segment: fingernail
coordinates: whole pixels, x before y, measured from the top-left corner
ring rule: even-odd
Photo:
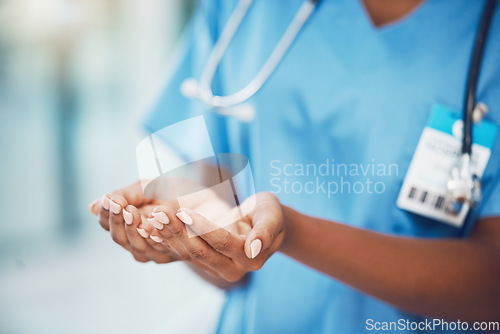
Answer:
[[[120,213],[122,209],[120,205],[111,200],[109,201],[111,209],[111,210],[114,214],[118,214]]]
[[[150,238],[154,241],[158,243],[160,243],[164,240],[162,240],[161,237],[155,235],[151,235]]]
[[[123,216],[125,221],[127,225],[131,225],[133,221],[133,217],[132,213],[129,212],[124,209],[123,210]]]
[[[139,228],[137,228],[138,233],[144,238],[148,238],[149,236],[148,232],[146,230]]]
[[[109,210],[110,206],[110,199],[105,195],[104,194],[101,200],[101,204],[102,206],[105,210]]]
[[[156,229],[161,230],[163,229],[164,225],[156,220],[155,218],[148,218],[148,220]]]
[[[193,220],[192,219],[187,213],[183,211],[180,211],[176,213],[176,215],[181,221],[187,225],[191,225],[193,224]]]
[[[153,212],[152,214],[155,219],[163,224],[167,224],[169,223],[169,219],[165,212]]]
[[[250,244],[251,254],[251,258],[254,259],[260,252],[262,247],[262,243],[260,239],[256,239]]]

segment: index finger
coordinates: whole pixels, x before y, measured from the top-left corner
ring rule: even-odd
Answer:
[[[244,253],[244,247],[245,239],[238,235],[234,234],[219,226],[211,222],[201,215],[191,210],[183,208],[178,211],[176,215],[193,233],[201,238],[215,250],[224,255],[239,262],[248,260]]]

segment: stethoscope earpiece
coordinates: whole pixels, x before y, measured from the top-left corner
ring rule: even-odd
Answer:
[[[198,82],[195,79],[191,78],[186,78],[182,83],[180,87],[181,94],[187,98],[194,99],[199,99],[200,97],[200,90]]]
[[[256,113],[255,107],[249,103],[244,103],[230,107],[222,108],[217,108],[217,113],[228,116],[232,116],[243,122],[250,122],[255,119]]]
[[[251,122],[255,118],[256,112],[255,108],[252,104],[248,103],[242,103],[237,105],[226,107],[219,107],[220,102],[219,101],[218,96],[203,96],[198,81],[192,78],[188,78],[183,81],[180,87],[181,94],[187,98],[193,99],[197,99],[203,102],[208,106],[214,109],[216,113],[226,116],[230,116],[234,117],[243,122]]]

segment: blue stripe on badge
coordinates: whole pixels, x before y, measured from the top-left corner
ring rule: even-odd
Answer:
[[[432,128],[448,134],[454,136],[453,131],[453,127],[457,121],[461,121],[462,116],[460,112],[440,104],[433,104],[431,114],[427,125]],[[497,124],[487,120],[483,120],[478,124],[473,124],[473,143],[492,149],[497,133]]]

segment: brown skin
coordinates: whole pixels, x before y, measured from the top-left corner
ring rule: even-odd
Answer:
[[[466,239],[430,239],[395,237],[303,215],[288,207],[284,207],[286,230],[285,242],[281,246],[280,251],[305,264],[329,275],[361,291],[407,311],[421,315],[469,321],[491,321],[500,319],[500,228],[500,217],[492,217],[478,221],[470,237]]]
[[[241,220],[225,229],[217,229],[212,232],[202,234],[205,227],[212,224],[193,210],[188,212],[195,224],[187,227],[200,236],[189,238],[185,224],[176,215],[178,208],[171,202],[150,200],[144,196],[140,184],[136,183],[106,196],[119,207],[118,214],[104,207],[102,199],[92,202],[89,207],[90,212],[96,215],[102,227],[110,233],[113,240],[131,253],[138,262],[153,261],[157,263],[165,263],[184,260],[197,273],[214,285],[227,289],[243,282],[248,272],[258,270],[273,253],[277,251],[284,238],[284,230],[281,206],[276,196],[266,193],[256,194],[256,204],[253,210]],[[170,221],[160,229],[155,228],[147,219],[153,217],[152,212],[164,212]],[[256,231],[264,246],[257,258],[251,260],[249,237],[255,239]],[[132,214],[131,224],[125,224],[123,210]],[[144,238],[138,233],[137,228],[145,229],[149,236]],[[160,243],[154,241],[151,236],[162,238]]]
[[[380,27],[402,19],[409,14],[425,1],[423,0],[363,0],[363,3],[368,15],[375,26]]]
[[[466,239],[435,239],[409,238],[386,235],[301,214],[288,207],[282,205],[274,195],[267,193],[257,193],[256,207],[238,224],[239,228],[230,230],[220,229],[203,235],[204,227],[212,224],[192,210],[186,211],[194,221],[193,225],[186,226],[176,217],[177,209],[166,201],[152,201],[144,198],[137,183],[110,196],[113,201],[133,214],[132,225],[125,224],[123,216],[104,209],[98,201],[91,204],[91,212],[99,216],[99,220],[104,228],[110,230],[113,240],[131,252],[138,261],[148,260],[164,263],[182,260],[186,262],[210,282],[222,288],[229,288],[243,281],[248,273],[259,269],[275,251],[279,251],[311,267],[327,274],[361,291],[407,311],[421,315],[469,321],[491,321],[500,319],[500,217],[492,217],[478,221],[470,237]],[[165,213],[171,221],[160,230],[148,225],[146,218],[151,216],[152,211]],[[257,239],[262,240],[262,251],[251,260],[250,243]],[[149,234],[160,237],[161,243],[140,236],[135,229],[139,226],[147,230]],[[187,234],[187,227],[200,236],[190,238]]]
[[[282,206],[276,197],[267,193],[258,194],[256,207],[238,224],[237,228],[229,231],[221,229],[205,234],[200,233],[209,222],[203,217],[192,211],[188,212],[194,223],[187,227],[201,236],[187,238],[186,227],[175,215],[177,208],[170,203],[146,199],[143,195],[139,183],[113,193],[111,199],[122,208],[133,214],[132,225],[125,224],[122,213],[115,214],[99,205],[99,200],[91,204],[90,211],[97,215],[102,226],[111,233],[113,240],[131,252],[139,262],[152,261],[163,263],[181,260],[186,262],[210,282],[224,288],[228,288],[243,281],[249,272],[259,269],[274,252],[279,251],[303,263],[376,298],[413,313],[428,316],[469,321],[498,321],[500,317],[500,222],[500,217],[485,218],[477,222],[471,235],[466,239],[428,239],[408,238],[386,235],[300,214],[291,208]],[[423,0],[363,0],[366,9],[375,26],[382,26],[401,19],[421,4]],[[158,231],[147,220],[153,210],[157,212],[162,211],[169,217],[170,223]],[[262,249],[255,259],[251,259],[250,243],[257,239],[262,240]],[[160,243],[141,237],[135,229],[139,226],[147,230],[148,234],[162,238]]]

